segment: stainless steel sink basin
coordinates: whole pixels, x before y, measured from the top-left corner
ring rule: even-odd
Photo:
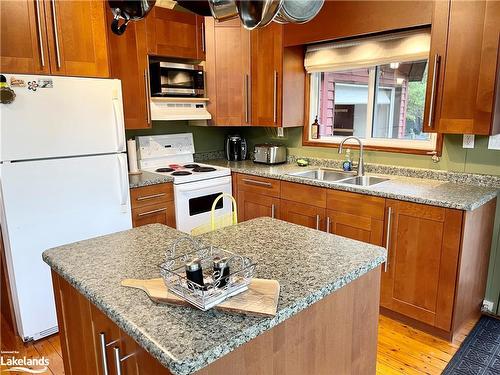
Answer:
[[[386,181],[390,180],[386,178],[385,178],[370,176],[355,176],[357,177],[348,178],[337,182],[348,184],[360,186],[370,186]]]
[[[346,172],[333,169],[323,168],[319,168],[317,169],[301,171],[288,173],[288,175],[305,178],[318,180],[323,181],[337,181],[345,179],[355,175],[355,172]]]

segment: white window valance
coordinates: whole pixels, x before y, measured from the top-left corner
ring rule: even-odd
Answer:
[[[388,64],[392,62],[406,62],[427,59],[429,55],[430,45],[430,29],[415,31],[403,32],[387,35],[362,38],[348,41],[323,43],[316,45],[308,46],[305,58],[305,68],[308,73],[318,72],[335,71],[369,67],[377,65]]]

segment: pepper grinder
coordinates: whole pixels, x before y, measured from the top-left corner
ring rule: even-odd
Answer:
[[[201,262],[199,258],[195,258],[185,263],[186,277],[188,280],[200,286],[200,289],[203,289],[204,285],[203,277],[203,273],[201,265]],[[188,282],[188,286],[191,290],[195,287]]]
[[[226,257],[222,258],[218,257],[214,257],[213,261],[214,281],[219,280],[217,287],[222,288],[227,285],[228,279],[228,278],[230,271],[228,263],[228,259]]]

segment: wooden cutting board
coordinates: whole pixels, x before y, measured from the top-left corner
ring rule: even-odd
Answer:
[[[221,310],[253,315],[274,317],[276,313],[280,289],[279,283],[275,280],[260,279],[254,278],[251,282],[248,290],[230,298],[213,308]],[[145,291],[152,301],[159,303],[163,303],[186,306],[191,306],[187,301],[168,291],[162,278],[157,278],[144,280],[138,279],[128,279],[122,280],[121,285],[123,286],[135,288]]]

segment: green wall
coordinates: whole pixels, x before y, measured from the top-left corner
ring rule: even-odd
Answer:
[[[410,155],[385,152],[365,151],[365,162],[372,163],[453,171],[496,175],[500,175],[500,150],[487,150],[488,137],[475,137],[475,149],[462,149],[462,135],[446,135],[444,141],[443,154],[439,163],[433,163],[430,156]],[[248,139],[251,146],[256,143],[273,141],[285,144],[289,147],[289,154],[293,155],[335,159],[343,157],[337,153],[337,149],[318,147],[302,147],[302,128],[286,128],[284,138],[279,138],[275,129],[251,128],[245,128],[243,133]],[[486,299],[494,302],[496,311],[500,316],[500,306],[499,302],[500,290],[500,201],[497,206],[495,225],[490,262]],[[353,160],[357,159],[356,151],[353,151]]]
[[[202,126],[189,126],[187,121],[154,121],[152,129],[136,130],[127,130],[126,135],[127,139],[140,135],[170,134],[191,132],[193,135],[196,152],[206,152],[223,150],[225,134],[230,131],[230,128]]]

